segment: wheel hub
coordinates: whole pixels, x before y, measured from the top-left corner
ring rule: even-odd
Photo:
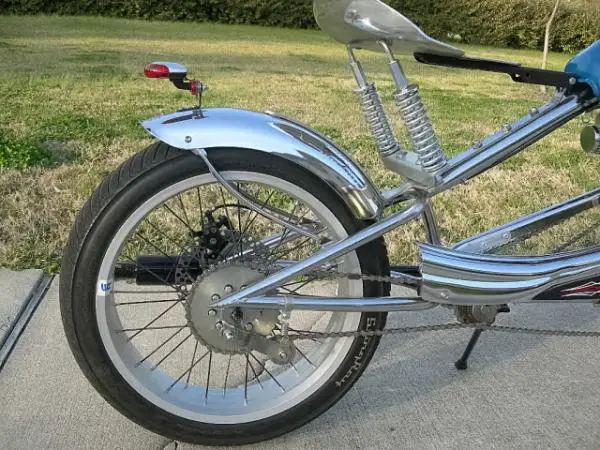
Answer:
[[[271,337],[278,323],[279,312],[275,310],[246,310],[242,307],[235,306],[218,309],[213,308],[213,304],[225,297],[265,277],[264,273],[243,263],[233,263],[222,265],[205,273],[194,283],[189,295],[186,307],[186,317],[193,334],[210,349],[219,353],[245,353],[251,350],[257,350],[268,355],[275,354],[280,359],[279,353],[289,354],[277,340],[266,339],[267,335]],[[275,353],[276,349],[270,343],[275,344],[280,350]]]

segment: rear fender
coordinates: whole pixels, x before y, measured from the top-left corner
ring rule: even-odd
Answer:
[[[171,146],[185,150],[234,147],[259,151],[272,154],[289,160],[310,171],[331,186],[358,219],[374,219],[382,214],[384,202],[378,190],[355,162],[341,149],[317,132],[297,123],[275,115],[238,109],[209,108],[200,110],[183,110],[143,121],[142,126],[152,135]]]

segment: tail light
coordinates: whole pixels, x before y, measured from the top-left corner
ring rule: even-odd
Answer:
[[[154,62],[144,67],[144,74],[147,78],[164,79],[168,79],[179,89],[190,91],[192,95],[198,97],[199,105],[201,101],[201,95],[207,88],[207,86],[199,81],[187,79],[187,68],[181,64],[170,62]]]

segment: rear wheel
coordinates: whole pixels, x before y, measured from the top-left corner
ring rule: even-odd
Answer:
[[[385,313],[346,313],[249,311],[239,307],[217,311],[210,306],[214,301],[317,251],[322,244],[297,234],[242,205],[216,183],[199,157],[158,143],[132,158],[105,180],[82,209],[69,240],[62,269],[60,298],[63,321],[70,346],[83,372],[105,399],[129,418],[151,430],[174,439],[205,444],[242,444],[274,437],[302,425],[331,407],[353,384],[369,362],[379,342],[379,337],[303,340],[288,344],[281,338],[285,330],[336,331],[384,328]],[[321,180],[288,161],[249,150],[223,148],[208,154],[220,173],[241,192],[263,208],[334,242],[358,231],[364,224],[353,217],[339,197]],[[320,280],[308,274],[278,287],[278,294],[312,295],[380,296],[389,294],[389,285],[357,280]],[[383,242],[379,239],[335,261],[331,267],[337,271],[386,275],[390,270]]]

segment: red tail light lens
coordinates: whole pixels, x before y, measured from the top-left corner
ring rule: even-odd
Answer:
[[[155,63],[147,65],[144,69],[144,75],[149,78],[169,78],[170,73],[169,69],[166,65],[160,64],[153,64]]]

